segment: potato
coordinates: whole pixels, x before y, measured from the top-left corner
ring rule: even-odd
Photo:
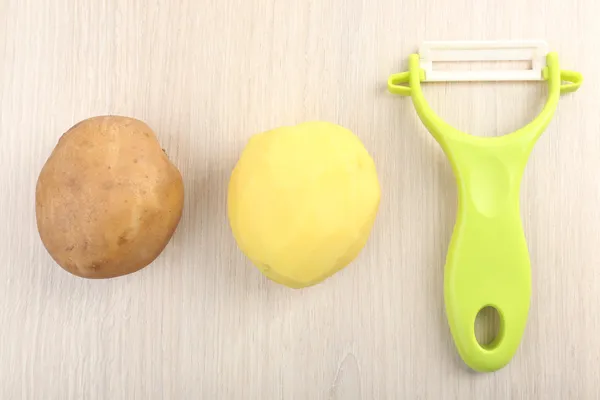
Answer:
[[[369,238],[379,207],[381,191],[375,165],[369,153],[356,135],[344,127],[323,121],[310,121],[294,126],[284,126],[254,135],[248,142],[231,174],[228,191],[228,216],[233,235],[240,249],[266,277],[274,281],[292,288],[303,288],[320,283],[351,263],[359,255]]]
[[[41,171],[36,186],[36,217],[38,230],[44,246],[55,261],[66,270],[75,275],[87,278],[110,278],[132,273],[150,264],[163,250],[172,236],[179,222],[183,208],[184,188],[180,172],[169,160],[151,129],[140,120],[119,116],[99,116],[82,121],[63,134]]]

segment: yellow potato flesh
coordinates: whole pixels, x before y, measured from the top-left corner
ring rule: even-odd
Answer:
[[[306,287],[322,281],[347,265],[358,256],[368,238],[377,213],[380,199],[380,188],[374,162],[358,138],[351,132],[337,125],[321,122],[311,122],[292,127],[284,127],[256,135],[248,143],[231,175],[228,197],[228,209],[231,228],[240,248],[268,278],[294,288]]]

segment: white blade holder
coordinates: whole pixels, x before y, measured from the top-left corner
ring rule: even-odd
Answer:
[[[548,44],[544,41],[424,41],[419,49],[420,65],[425,73],[425,82],[478,81],[544,81],[543,70],[546,66],[546,56],[549,50]],[[485,62],[496,61],[531,62],[531,69],[473,70],[434,70],[434,62],[475,62],[479,61]]]

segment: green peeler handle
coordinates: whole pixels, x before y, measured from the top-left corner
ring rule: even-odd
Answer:
[[[536,141],[548,125],[556,109],[560,95],[578,90],[583,78],[578,72],[560,70],[557,54],[553,52],[547,55],[547,65],[542,74],[548,85],[548,97],[542,112],[526,126],[512,133],[499,137],[475,137],[462,132],[443,121],[429,106],[422,93],[421,83],[426,77],[419,65],[419,54],[412,54],[409,59],[409,71],[392,75],[388,80],[388,89],[392,93],[410,97],[421,120],[443,149],[452,166],[458,187],[459,203],[456,223],[448,251],[444,275],[444,296],[448,321],[458,352],[467,365],[477,371],[493,371],[501,368],[509,362],[518,348],[526,325],[531,293],[531,276],[529,255],[520,217],[519,200],[521,178],[530,153]],[[484,346],[479,344],[475,336],[474,325],[478,312],[488,306],[495,308],[500,316],[500,331],[493,342]]]
[[[461,357],[472,369],[479,371],[491,371],[499,369],[509,362],[518,348],[527,322],[531,291],[531,278],[529,254],[520,216],[519,205],[519,190],[522,173],[529,153],[527,147],[518,143],[512,146],[492,147],[470,143],[449,141],[446,149],[453,155],[459,195],[457,219],[448,250],[444,275],[444,294],[447,318],[456,346]],[[494,342],[481,346],[476,339],[474,327],[477,313],[485,307],[494,307],[500,318],[500,328]]]

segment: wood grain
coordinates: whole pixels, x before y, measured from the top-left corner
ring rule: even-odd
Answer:
[[[599,53],[597,49],[599,2],[592,0],[559,1],[391,0],[374,1],[194,0],[94,0],[0,0],[0,255],[0,399],[593,399],[600,393],[600,339],[600,252],[600,179]],[[491,375],[470,373],[458,358],[445,320],[442,287],[444,258],[455,218],[455,185],[448,161],[417,118],[409,100],[388,95],[384,85],[389,74],[406,69],[406,58],[423,40],[500,39],[545,38],[558,53],[563,67],[581,71],[587,79],[579,92],[562,98],[555,118],[538,143],[530,159],[522,187],[522,214],[533,263],[533,296],[527,329],[518,353],[507,367]],[[338,123],[356,132],[374,157],[383,191],[380,212],[369,243],[354,263],[322,284],[303,290],[291,290],[268,281],[238,252],[227,225],[225,203],[228,176],[244,144],[252,134],[278,126],[319,119]],[[131,276],[92,282],[71,276],[54,264],[44,250],[35,227],[34,192],[37,175],[60,135],[78,120],[107,113],[141,118],[156,131],[163,146],[183,173],[186,189],[184,217],[173,239],[155,263]],[[543,85],[513,84],[427,85],[426,97],[447,121],[475,135],[495,135],[513,131],[537,114],[546,93]]]

